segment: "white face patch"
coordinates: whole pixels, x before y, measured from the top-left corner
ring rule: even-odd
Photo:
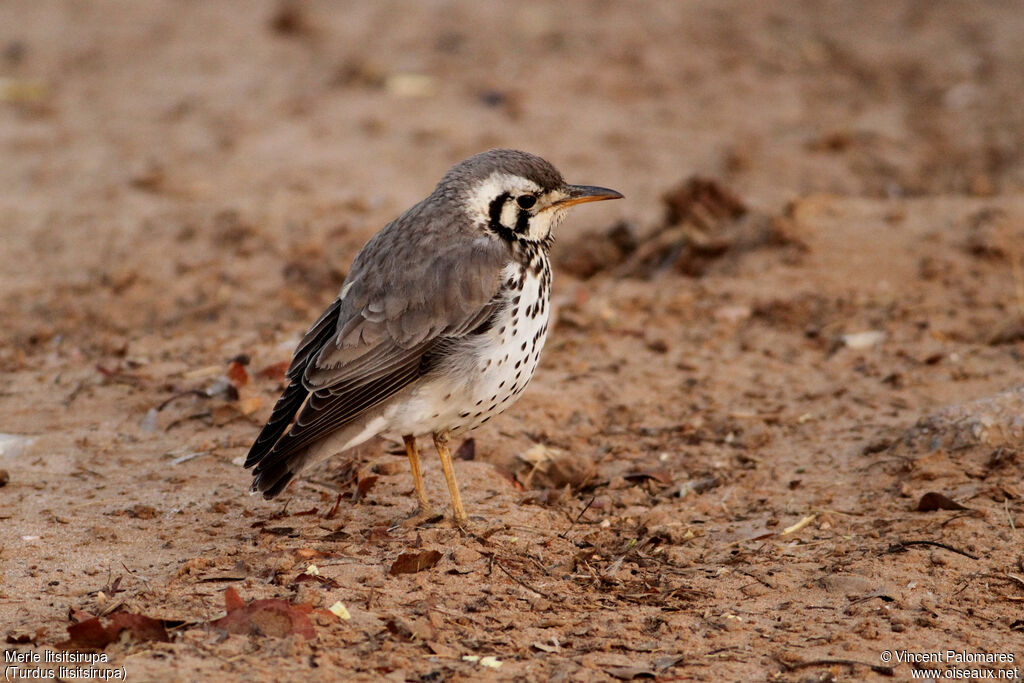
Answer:
[[[511,174],[495,171],[486,179],[471,189],[468,202],[470,209],[471,217],[478,221],[489,222],[491,202],[500,195],[507,193],[513,198],[522,194],[537,194],[542,190],[537,184],[525,178]]]
[[[562,197],[552,197],[552,192],[546,196],[541,194],[542,188],[529,179],[497,171],[471,190],[468,197],[468,212],[471,219],[478,224],[491,224],[493,203],[497,198],[507,195],[498,215],[500,224],[510,230],[515,230],[521,210],[516,202],[516,198],[523,195],[532,195],[537,197],[537,204],[529,210],[532,214],[528,230],[523,236],[529,240],[542,241],[561,218],[555,216],[561,211],[544,211],[552,200]]]

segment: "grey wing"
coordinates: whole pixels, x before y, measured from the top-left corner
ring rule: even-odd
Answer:
[[[279,403],[292,391],[291,408],[294,419],[289,430],[260,454],[250,453],[246,466],[256,465],[253,487],[268,497],[276,495],[291,478],[290,460],[300,457],[306,448],[361,416],[430,371],[431,362],[454,340],[480,330],[497,310],[502,268],[509,258],[507,246],[486,236],[441,241],[436,230],[421,229],[411,236],[391,225],[367,244],[357,258],[338,299],[336,329],[329,337],[310,340],[316,325],[299,349],[305,352],[301,371],[294,360],[288,376],[292,381]]]

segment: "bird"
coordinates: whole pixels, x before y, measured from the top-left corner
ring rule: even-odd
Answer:
[[[603,187],[567,184],[552,163],[528,152],[495,148],[463,160],[446,172],[431,194],[375,234],[356,255],[338,294],[297,345],[285,376],[287,384],[248,453],[243,467],[254,470],[251,491],[272,500],[293,478],[317,462],[378,436],[404,443],[418,504],[417,519],[436,518],[423,484],[417,437],[431,436],[447,482],[455,525],[462,529],[469,522],[458,488],[449,445],[451,438],[478,427],[515,403],[534,374],[548,331],[552,274],[549,256],[554,232],[569,208],[583,203],[623,198],[619,192]]]

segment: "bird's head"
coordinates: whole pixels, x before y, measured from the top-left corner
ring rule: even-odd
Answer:
[[[461,206],[473,223],[509,242],[546,242],[551,232],[564,218],[569,207],[586,202],[623,198],[620,193],[603,187],[567,184],[557,170],[548,161],[529,153],[513,150],[495,149],[471,157],[449,169],[436,190]]]

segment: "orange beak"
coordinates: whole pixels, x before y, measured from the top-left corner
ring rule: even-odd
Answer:
[[[550,208],[564,208],[575,205],[590,202],[624,198],[622,194],[614,190],[602,187],[578,185],[568,185],[569,197],[553,204]]]

